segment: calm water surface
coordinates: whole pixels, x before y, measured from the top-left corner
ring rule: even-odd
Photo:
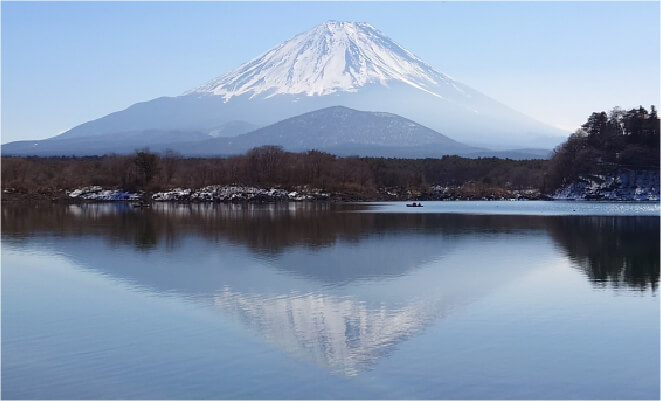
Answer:
[[[539,202],[425,202],[422,209],[407,208],[401,203],[342,205],[319,203],[252,205],[161,205],[146,211],[118,204],[50,205],[2,205],[2,398],[114,399],[248,398],[417,399],[659,399],[659,204],[649,203]]]

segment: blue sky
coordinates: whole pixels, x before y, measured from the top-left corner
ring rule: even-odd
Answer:
[[[327,20],[367,21],[440,71],[534,118],[570,131],[581,125],[592,111],[609,109],[616,104],[626,108],[660,103],[659,2],[427,2],[415,3],[339,2],[295,3],[169,2],[1,2],[2,144],[14,140],[47,138],[82,123],[125,108],[137,102],[163,96],[176,96],[232,69],[294,35]]]

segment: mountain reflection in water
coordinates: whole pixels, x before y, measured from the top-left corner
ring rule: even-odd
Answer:
[[[25,206],[3,205],[2,240],[19,247],[41,241],[80,265],[159,294],[175,294],[213,307],[249,326],[283,351],[311,360],[333,372],[352,375],[371,368],[378,359],[394,350],[400,342],[441,318],[485,296],[514,279],[544,265],[544,256],[526,251],[524,241],[554,244],[595,286],[656,291],[659,278],[659,219],[655,217],[527,216],[351,213],[365,206],[322,203],[297,204],[159,204],[147,210],[114,204],[39,205]]]

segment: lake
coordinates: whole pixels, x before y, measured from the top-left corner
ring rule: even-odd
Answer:
[[[406,208],[404,203],[338,204],[320,202],[267,204],[158,204],[150,209],[135,209],[126,204],[2,204],[2,398],[27,399],[660,399],[659,203],[543,202],[423,202],[424,208]]]

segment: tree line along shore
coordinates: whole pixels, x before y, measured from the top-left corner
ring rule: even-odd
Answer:
[[[186,158],[172,152],[159,155],[143,150],[131,155],[109,155],[97,157],[30,157],[24,158],[2,157],[2,171],[3,199],[66,199],[74,189],[86,187],[119,188],[128,192],[143,192],[147,194],[170,191],[175,188],[199,189],[209,187],[281,188],[293,192],[306,193],[309,187],[328,194],[330,199],[345,200],[381,200],[455,198],[459,199],[506,196],[512,191],[539,188],[543,183],[546,160],[506,160],[494,158],[470,159],[454,156],[444,156],[438,159],[400,159],[341,157],[315,151],[300,153],[287,152],[278,147],[265,146],[250,150],[247,154],[220,158]]]
[[[524,199],[545,199],[565,187],[584,181],[614,182],[608,185],[619,185],[616,178],[609,181],[607,177],[618,177],[624,169],[635,171],[658,171],[659,167],[659,120],[653,105],[650,113],[642,107],[627,111],[617,108],[610,111],[593,113],[583,125],[555,150],[549,160],[516,160],[493,158],[472,159],[449,155],[433,159],[406,159],[359,157],[341,157],[313,150],[303,153],[288,152],[277,146],[264,146],[252,149],[245,154],[219,158],[188,158],[169,150],[159,155],[144,149],[129,155],[114,155],[79,157],[15,157],[3,156],[1,162],[2,200],[49,199],[71,199],[69,194],[77,188],[95,186],[142,194],[151,201],[151,194],[170,191],[174,188],[239,187],[270,189],[304,193],[310,187],[332,199],[343,200]]]

